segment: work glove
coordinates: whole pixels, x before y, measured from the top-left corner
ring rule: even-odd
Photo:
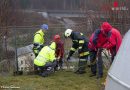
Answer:
[[[41,50],[44,46],[42,43],[40,46]]]
[[[60,57],[60,56],[55,59],[58,61],[59,61]]]
[[[68,62],[70,60],[70,56],[68,56],[67,59]]]
[[[79,49],[78,52],[81,53],[82,51],[82,49]]]
[[[59,61],[60,57],[59,55],[57,59],[58,59]]]

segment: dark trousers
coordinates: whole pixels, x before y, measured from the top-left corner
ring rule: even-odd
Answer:
[[[98,54],[97,51],[90,51],[90,58],[91,66],[91,70],[92,74],[96,74],[98,70],[98,72],[97,76],[100,76],[98,77],[103,76],[103,63],[101,54],[102,50],[100,48],[98,51]],[[96,57],[98,57],[97,61],[96,58]]]
[[[85,54],[86,53],[89,51],[87,45],[88,47],[88,43],[86,42],[85,42],[81,50],[78,51],[79,54],[79,58],[78,69],[79,74],[85,73],[86,72],[87,62],[88,58],[88,54]],[[83,55],[81,55],[82,53]],[[84,53],[84,54],[83,54],[83,53]]]
[[[54,62],[49,62],[44,65],[46,66],[37,66],[37,67],[39,71],[39,75],[43,76],[44,77],[48,76],[49,75],[54,72],[54,68],[56,65],[56,61],[52,61]]]
[[[102,49],[98,49],[98,53],[97,54],[98,58],[97,63],[98,77],[102,77],[103,75],[103,66],[102,53]]]
[[[111,65],[113,61],[115,56],[116,56],[116,46],[112,48],[111,53],[112,57],[111,55]]]
[[[56,60],[56,65],[55,70],[59,70],[58,69],[59,66],[61,70],[63,66],[63,61],[61,57],[59,60]]]
[[[91,69],[92,74],[96,74],[97,70],[96,71],[97,67],[97,63],[96,65],[97,60],[96,62],[97,51],[90,51],[90,57]]]
[[[83,56],[79,58],[78,69],[76,72],[76,73],[81,74],[85,73],[86,71],[87,59],[88,56],[86,55],[84,56]]]

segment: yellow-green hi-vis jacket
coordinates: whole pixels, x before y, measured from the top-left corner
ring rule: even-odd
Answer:
[[[43,45],[44,43],[44,31],[43,33],[42,29],[41,29],[34,34],[34,38],[33,43],[35,43],[39,45]],[[35,54],[36,52],[38,55],[39,50],[36,48],[35,47],[33,51],[34,51]]]
[[[34,60],[34,64],[38,66],[43,66],[48,62],[54,62],[52,61],[56,60],[55,54],[56,44],[55,42],[52,42],[50,46],[47,46],[43,47],[41,51],[40,51],[38,55]]]

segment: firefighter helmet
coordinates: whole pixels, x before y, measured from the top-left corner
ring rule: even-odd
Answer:
[[[66,36],[64,37],[69,37],[71,34],[73,30],[71,29],[67,29],[64,34]]]

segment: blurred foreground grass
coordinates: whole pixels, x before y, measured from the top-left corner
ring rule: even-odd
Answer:
[[[74,73],[70,71],[66,71],[64,70],[56,72],[48,77],[44,78],[36,75],[30,75],[14,76],[0,76],[0,90],[102,90],[101,83],[105,80],[106,74],[106,70],[103,72],[105,73],[104,78],[100,79],[96,79],[96,75],[95,77],[89,77],[90,73],[90,69],[88,68],[86,69],[87,73],[85,74],[79,75]],[[16,87],[20,87],[17,89],[3,89],[2,86],[7,86],[7,87],[11,86]]]

